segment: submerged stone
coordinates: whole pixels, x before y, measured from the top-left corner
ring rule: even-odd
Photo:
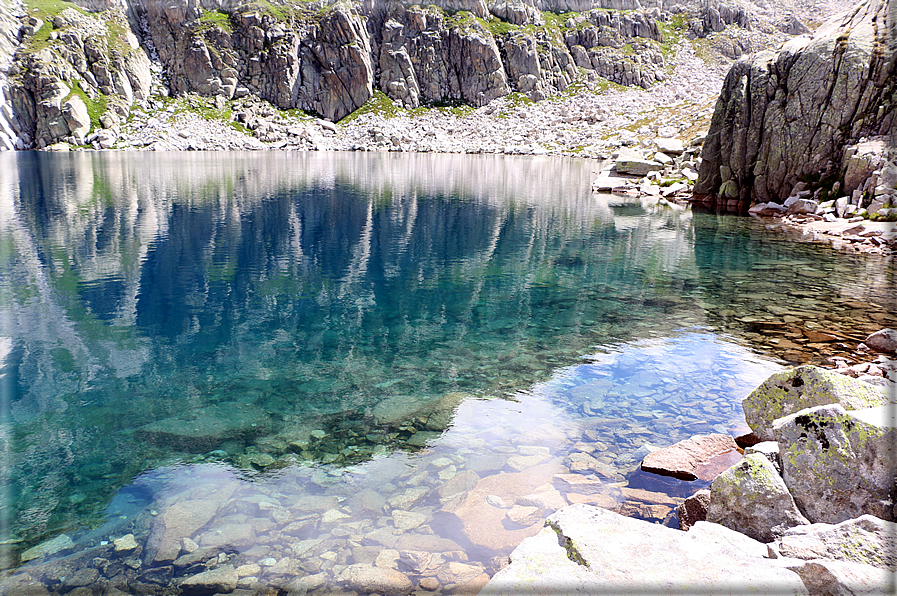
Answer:
[[[67,534],[62,534],[54,538],[39,544],[23,552],[20,557],[21,562],[25,562],[45,556],[55,554],[74,547],[74,543],[71,538]]]
[[[253,404],[232,402],[227,404],[213,404],[181,417],[166,418],[140,427],[134,434],[137,439],[145,442],[178,450],[196,453],[204,453],[217,448],[225,441],[232,440],[247,442],[263,434],[267,429],[269,417],[263,409]]]

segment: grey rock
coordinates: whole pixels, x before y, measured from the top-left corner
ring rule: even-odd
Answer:
[[[671,155],[681,155],[684,151],[684,146],[681,140],[672,138],[663,138],[659,137],[654,139],[654,141],[657,146],[659,151]]]
[[[808,593],[796,574],[759,555],[763,552],[762,544],[751,550],[743,544],[750,539],[724,528],[719,532],[699,531],[685,532],[623,516],[603,509],[580,504],[566,507],[551,515],[539,533],[523,541],[510,555],[510,564],[496,573],[479,594],[486,595],[554,594],[560,592],[570,594],[682,592],[709,594],[740,593],[747,585],[759,593],[802,594]]]
[[[789,204],[786,200],[787,212],[789,214],[813,214],[817,212],[818,208],[818,204],[816,201],[809,199],[798,198]]]
[[[800,512],[785,483],[768,460],[760,454],[746,455],[742,461],[717,477],[711,484],[711,498],[706,517],[707,521],[720,524],[762,542],[770,542],[790,527],[810,523]]]
[[[749,204],[773,201],[787,195],[797,181],[811,177],[840,178],[842,158],[845,147],[863,137],[892,134],[896,111],[879,109],[893,92],[893,74],[897,53],[874,50],[890,43],[886,29],[873,24],[885,20],[889,2],[882,0],[863,0],[852,9],[831,19],[817,29],[813,38],[797,37],[786,43],[776,52],[764,51],[752,54],[733,65],[723,86],[703,149],[699,177],[694,189],[694,194],[723,196],[724,185],[728,196]],[[721,167],[729,168],[731,179],[722,178]]]
[[[222,442],[229,439],[251,439],[263,433],[269,424],[269,417],[263,409],[255,405],[233,402],[212,405],[201,409],[198,416],[178,417],[167,418],[145,425],[134,433],[139,439],[153,444],[164,445],[190,452],[203,453],[219,447]]]
[[[777,420],[774,426],[774,433],[779,444],[783,477],[802,512],[813,522],[836,523],[868,513],[886,520],[893,520],[894,511],[893,494],[897,469],[897,430],[892,406],[848,411],[836,403],[803,410]]]
[[[756,453],[766,457],[777,471],[781,474],[781,465],[779,457],[779,445],[774,441],[764,441],[745,448],[744,453],[746,455]]]
[[[777,546],[778,552],[783,556],[804,560],[827,559],[859,563],[897,572],[897,524],[867,514],[854,519],[850,519],[835,525],[819,523],[787,529]]]
[[[810,365],[804,365],[772,375],[750,394],[742,403],[746,421],[755,434],[764,441],[775,440],[772,428],[774,420],[805,408],[839,402],[845,409],[855,409],[879,406],[887,403],[887,395],[878,388],[871,385],[831,371]]]
[[[863,342],[870,348],[878,352],[889,353],[893,354],[897,353],[897,330],[885,328],[871,334]]]
[[[39,558],[46,555],[50,555],[65,551],[74,547],[74,543],[69,535],[61,534],[60,535],[37,545],[23,552],[20,556],[20,560],[24,562]]]
[[[632,157],[624,157],[617,160],[615,168],[617,172],[639,176],[643,176],[653,172],[662,170],[664,165],[656,161],[636,158]]]

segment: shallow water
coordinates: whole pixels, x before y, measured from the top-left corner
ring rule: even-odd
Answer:
[[[66,564],[82,570],[82,584],[165,590],[205,568],[240,567],[240,587],[364,591],[370,564],[398,571],[418,589],[459,592],[484,582],[506,554],[556,507],[585,501],[674,526],[674,504],[704,484],[669,481],[636,470],[645,453],[696,433],[743,431],[740,399],[780,365],[849,353],[859,337],[889,321],[893,270],[882,261],[847,258],[824,247],[796,244],[752,222],[589,193],[591,162],[550,158],[373,154],[0,154],[0,338],[3,450],[2,567],[13,567],[37,553],[26,549],[54,537]],[[61,592],[73,587],[52,576],[39,557],[24,567]],[[110,541],[133,533],[139,548],[112,556]],[[839,341],[819,342],[813,331],[838,335]]]

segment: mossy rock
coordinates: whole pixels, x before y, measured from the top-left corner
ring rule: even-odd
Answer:
[[[806,365],[775,374],[770,377],[747,397],[742,404],[747,424],[760,439],[765,441],[774,440],[772,428],[775,420],[806,408],[830,404],[839,404],[847,410],[851,410],[881,406],[890,402],[882,388],[840,374],[835,372],[810,365]]]

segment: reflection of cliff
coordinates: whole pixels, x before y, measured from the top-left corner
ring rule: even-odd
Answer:
[[[555,366],[569,363],[601,341],[632,337],[634,318],[650,323],[666,313],[645,303],[676,289],[670,273],[691,270],[682,231],[651,238],[659,229],[676,230],[676,216],[633,211],[617,229],[613,209],[589,195],[587,162],[464,156],[308,155],[21,154],[0,156],[0,242],[7,248],[1,284],[3,335],[12,339],[5,365],[15,389],[6,416],[17,428],[10,482],[29,499],[4,505],[24,536],[63,527],[103,501],[103,495],[167,453],[132,440],[132,430],[165,418],[187,417],[213,404],[243,403],[264,414],[273,431],[324,414],[351,411],[364,418],[387,396],[413,396],[416,401],[437,400],[451,391],[496,395],[547,377]]]

